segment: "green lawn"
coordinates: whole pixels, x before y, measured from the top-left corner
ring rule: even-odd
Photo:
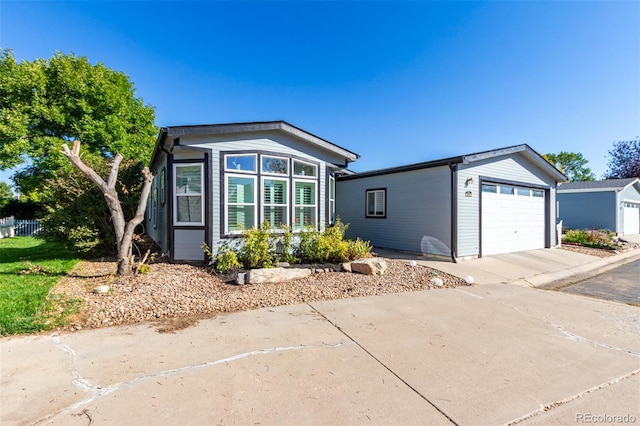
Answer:
[[[33,332],[49,329],[52,324],[58,324],[60,319],[58,314],[52,317],[51,312],[53,308],[52,302],[46,299],[51,289],[79,260],[75,254],[56,244],[50,243],[32,237],[0,238],[0,335],[8,335]]]

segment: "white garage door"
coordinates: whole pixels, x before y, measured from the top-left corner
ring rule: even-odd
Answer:
[[[536,249],[545,247],[545,194],[543,190],[508,185],[484,183],[482,187],[482,224],[481,228],[482,248],[482,256],[486,255]]]
[[[623,220],[623,231],[625,235],[632,234],[640,234],[640,204],[626,202],[624,203]]]

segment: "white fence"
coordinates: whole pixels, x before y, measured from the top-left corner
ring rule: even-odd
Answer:
[[[35,220],[15,220],[14,217],[9,217],[0,219],[0,238],[4,238],[18,236],[33,236],[39,234],[43,229],[42,224]]]

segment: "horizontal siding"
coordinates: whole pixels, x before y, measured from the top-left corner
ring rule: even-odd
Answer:
[[[584,192],[578,193],[558,193],[559,209],[559,217],[563,222],[563,226],[574,229],[589,229],[593,228],[610,230],[614,232],[619,232],[616,228],[616,196],[615,191],[605,191],[588,193]]]
[[[173,257],[177,260],[185,260],[200,261],[204,260],[204,253],[202,247],[205,240],[205,234],[204,230],[190,230],[178,229],[174,231],[175,242],[174,240],[174,252]]]
[[[619,195],[619,199],[621,202],[626,200],[629,201],[636,201],[640,202],[640,193],[636,187],[637,186],[632,186],[620,191]]]
[[[326,217],[326,198],[327,162],[334,163],[344,163],[345,159],[334,155],[328,155],[325,151],[301,142],[293,137],[288,137],[275,133],[265,132],[261,134],[251,134],[250,139],[237,134],[230,138],[223,136],[214,137],[180,138],[181,146],[194,146],[211,150],[210,159],[212,172],[210,178],[210,191],[207,202],[212,216],[211,227],[211,249],[215,254],[219,243],[222,239],[223,219],[223,195],[224,184],[223,179],[224,165],[220,163],[220,152],[246,151],[259,152],[267,152],[273,155],[284,155],[311,161],[319,165],[318,192],[319,196],[317,210],[319,224],[324,224]],[[202,158],[202,154],[197,152],[181,151],[180,159],[187,160],[191,158]],[[176,237],[176,252],[178,242]],[[290,198],[290,208],[292,202]]]
[[[199,137],[181,138],[179,142],[183,145],[196,145],[199,147],[206,147],[218,152],[223,151],[250,150],[259,150],[269,152],[289,154],[312,160],[335,164],[345,165],[345,158],[334,153],[309,144],[294,137],[276,132],[260,132],[247,135],[234,135],[230,137],[224,135],[220,135],[211,137]]]
[[[451,171],[446,167],[440,167],[336,182],[336,210],[343,223],[348,223],[347,237],[369,240],[374,246],[419,252],[423,249],[421,244],[423,237],[431,237],[441,241],[450,249],[451,225]],[[386,188],[386,218],[365,218],[365,197],[366,189]]]
[[[524,184],[543,186],[551,188],[549,201],[550,209],[549,215],[550,223],[547,227],[549,240],[553,246],[556,240],[555,233],[555,192],[556,182],[537,166],[520,154],[483,160],[467,164],[459,164],[457,184],[458,190],[457,253],[458,257],[478,256],[480,252],[480,176],[484,177],[517,182]],[[468,179],[472,179],[472,183],[465,185]]]

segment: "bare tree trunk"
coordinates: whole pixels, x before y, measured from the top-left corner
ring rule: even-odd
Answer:
[[[80,157],[80,142],[76,140],[70,150],[67,144],[62,145],[64,154],[74,166],[87,176],[96,184],[103,194],[110,211],[117,241],[118,257],[117,275],[126,275],[132,273],[132,240],[135,227],[143,221],[148,197],[150,193],[153,175],[146,166],[143,170],[144,183],[135,216],[127,223],[115,188],[120,164],[123,157],[118,153],[111,164],[109,175],[106,182],[90,167],[85,164]]]

